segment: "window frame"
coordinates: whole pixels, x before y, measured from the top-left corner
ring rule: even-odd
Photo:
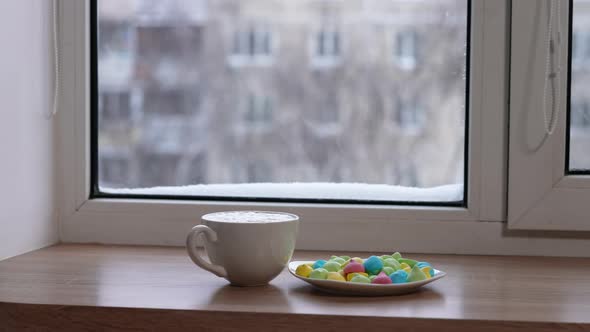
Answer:
[[[543,95],[546,55],[546,22],[538,17],[548,18],[548,7],[546,3],[533,0],[513,1],[512,18],[511,90],[510,133],[508,207],[508,228],[518,230],[579,231],[590,231],[590,222],[588,222],[590,195],[590,177],[573,174],[567,169],[569,116],[570,98],[569,87],[572,57],[570,46],[572,35],[571,7],[573,0],[559,2],[561,9],[561,32],[569,32],[569,38],[562,38],[561,50],[566,56],[561,57],[562,78],[560,107],[561,113],[553,135],[545,135],[544,121],[541,115]],[[531,118],[531,114],[539,115],[528,122],[523,120]]]
[[[397,250],[427,252],[504,253],[517,247],[514,240],[503,237],[503,222],[506,218],[507,107],[508,103],[507,83],[508,73],[508,25],[509,1],[471,0],[472,17],[470,35],[471,44],[470,111],[468,122],[468,150],[467,207],[376,205],[353,204],[349,205],[265,202],[182,201],[178,200],[90,198],[90,101],[89,72],[91,68],[89,58],[90,44],[89,5],[91,0],[63,0],[60,4],[60,37],[64,68],[63,84],[65,88],[58,117],[59,144],[60,218],[61,240],[67,242],[87,242],[137,244],[183,245],[185,235],[192,226],[199,223],[199,216],[213,211],[247,209],[288,211],[300,215],[303,221],[299,236],[298,249],[351,250]],[[323,234],[329,230],[334,233],[328,241]]]

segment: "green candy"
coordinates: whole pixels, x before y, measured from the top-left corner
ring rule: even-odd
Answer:
[[[386,266],[382,269],[382,273],[383,272],[388,276],[395,272],[396,271],[393,267],[387,266]]]
[[[401,265],[396,259],[392,258],[389,258],[383,261],[385,267],[389,267],[394,269],[394,271],[401,269]]]
[[[345,263],[346,261],[346,260],[340,257],[336,257],[332,256],[334,257],[330,259],[331,260],[329,261],[336,262],[341,265]]]
[[[350,281],[356,283],[371,283],[371,281],[368,277],[358,274],[354,276]]]
[[[397,260],[401,265],[401,263],[405,263],[409,265],[409,266],[413,268],[418,262],[418,261],[410,259],[401,258]]]
[[[314,279],[323,279],[323,280],[327,279],[328,272],[326,269],[322,268],[317,268],[319,269],[315,269],[310,273],[309,278]]]
[[[391,255],[391,257],[397,260],[401,259],[402,257],[402,256],[399,252],[395,252],[395,253]]]
[[[330,260],[324,264],[323,269],[327,270],[329,272],[338,272],[341,268],[341,264],[333,260]]]
[[[408,283],[409,282],[412,282],[425,280],[428,278],[427,277],[424,273],[418,266],[414,266],[410,272],[407,278]]]
[[[369,279],[371,282],[378,276],[375,275],[371,275],[370,277],[369,275]]]
[[[349,256],[343,255],[345,256],[341,256],[339,257],[346,261],[350,260],[351,257]]]
[[[384,255],[380,256],[381,260],[384,261],[387,259],[391,259],[392,257],[388,255]]]

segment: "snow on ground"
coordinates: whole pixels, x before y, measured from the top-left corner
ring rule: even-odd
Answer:
[[[253,183],[251,184],[219,184],[179,186],[144,188],[125,189],[101,188],[102,192],[112,194],[168,195],[193,196],[219,196],[242,197],[273,198],[335,199],[360,200],[400,201],[413,202],[444,202],[459,201],[463,199],[463,184],[454,184],[428,188],[420,188],[388,185],[353,183]]]

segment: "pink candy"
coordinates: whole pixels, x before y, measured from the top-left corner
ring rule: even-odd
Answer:
[[[391,284],[392,282],[390,278],[383,272],[380,273],[374,278],[372,282],[374,284]]]
[[[354,273],[365,272],[364,265],[354,261],[352,261],[344,268],[344,272],[346,275],[350,273]]]

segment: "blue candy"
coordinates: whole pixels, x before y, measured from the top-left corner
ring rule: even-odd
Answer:
[[[383,267],[383,263],[381,259],[379,257],[375,256],[370,256],[364,263],[364,267],[366,272],[371,275],[376,275],[381,271]]]
[[[430,263],[426,262],[418,262],[417,264],[419,268],[421,268],[425,266],[427,266],[432,267]]]
[[[326,263],[326,261],[324,260],[318,260],[313,264],[312,268],[315,269],[322,268]]]
[[[397,270],[399,271],[396,271],[389,276],[393,284],[405,283],[407,280],[408,274],[406,271],[402,270]]]

